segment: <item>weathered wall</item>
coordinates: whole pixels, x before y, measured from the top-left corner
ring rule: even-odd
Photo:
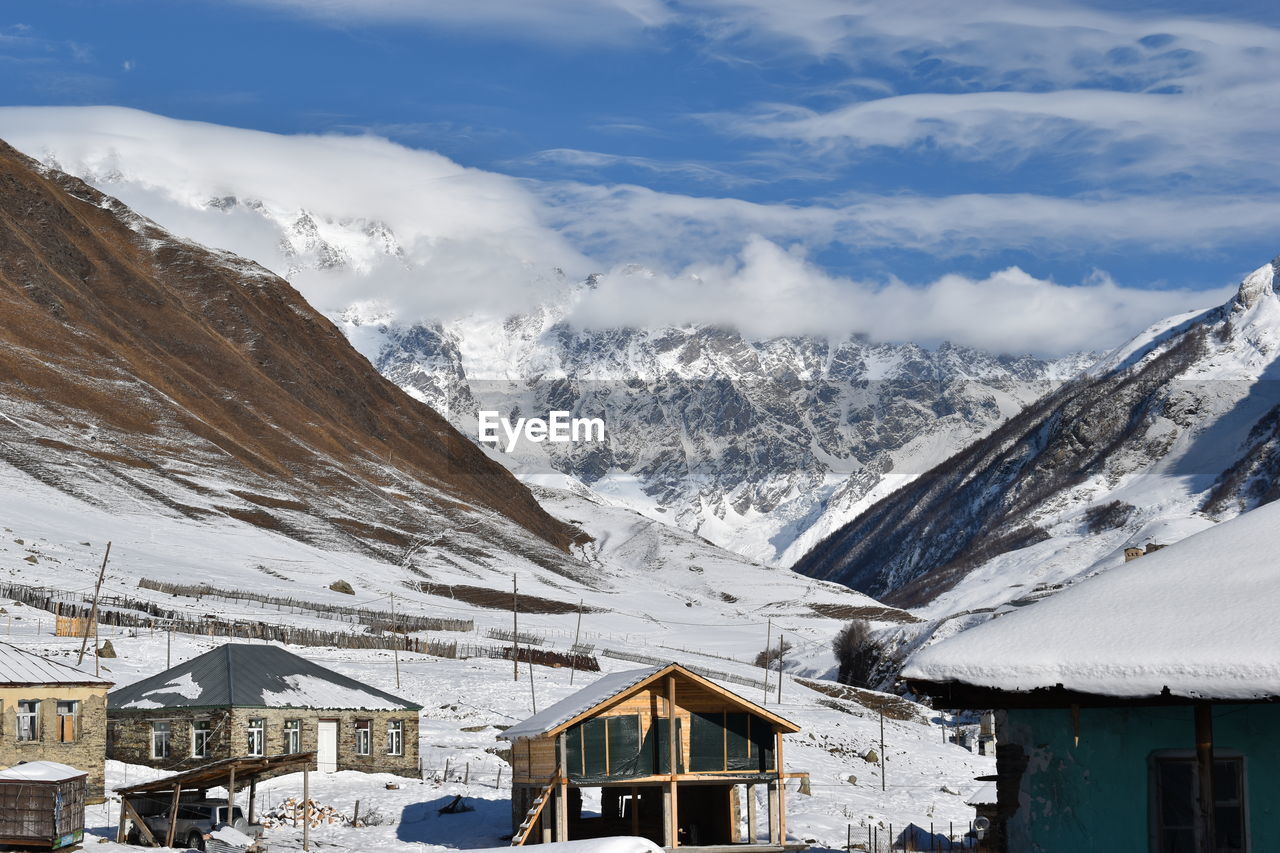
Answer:
[[[321,719],[338,719],[338,769],[389,773],[418,778],[419,714],[413,711],[322,711],[299,709],[265,709],[237,708],[230,711],[173,709],[111,711],[112,730],[109,757],[127,762],[174,770],[184,770],[208,761],[247,754],[249,719],[266,719],[264,753],[270,755],[285,752],[285,720],[301,720],[301,751],[316,751],[318,724]],[[152,759],[151,754],[151,723],[158,720],[170,720],[172,727],[172,751],[169,759]],[[200,719],[211,720],[213,732],[207,759],[191,758],[192,721]],[[403,721],[403,755],[395,756],[386,754],[386,724],[391,718]],[[368,719],[372,725],[372,747],[369,755],[356,755],[355,721]]]
[[[1017,809],[1008,820],[1008,849],[1020,853],[1077,853],[1082,850],[1149,850],[1149,768],[1154,752],[1166,750],[1195,751],[1193,708],[1187,707],[1080,710],[1080,745],[1073,745],[1073,726],[1069,709],[1007,711],[999,734],[1002,749],[1013,745],[1025,751],[1027,765],[1017,792]],[[1280,740],[1274,735],[1280,724],[1280,707],[1269,705],[1217,705],[1213,710],[1214,746],[1224,754],[1243,754],[1250,850],[1280,850],[1280,780],[1273,770],[1280,765]]]
[[[88,802],[102,802],[103,795],[106,748],[106,687],[50,686],[34,687],[0,687],[0,767],[7,767],[18,763],[39,760],[55,761],[86,771],[88,775]],[[75,742],[65,743],[58,741],[56,705],[60,700],[74,700],[81,702],[79,728]],[[34,741],[18,741],[17,736],[17,702],[30,700],[40,700],[38,738]]]

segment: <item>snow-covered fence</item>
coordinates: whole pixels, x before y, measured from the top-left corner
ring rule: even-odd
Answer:
[[[522,645],[536,645],[540,646],[544,644],[547,639],[543,636],[523,632],[517,633],[509,629],[497,628],[491,628],[487,633],[488,638],[502,640],[508,642],[517,642]]]
[[[315,613],[328,616],[349,616],[352,621],[369,626],[378,630],[471,632],[475,626],[473,620],[453,619],[390,612],[345,605],[316,602],[243,590],[227,590],[213,587],[207,584],[188,585],[165,582],[144,578],[139,581],[138,587],[177,596],[251,602],[284,610]]]

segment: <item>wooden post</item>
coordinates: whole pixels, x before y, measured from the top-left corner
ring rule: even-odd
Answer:
[[[771,618],[768,619],[767,636],[765,650],[764,697],[763,704],[767,705],[769,690],[768,678],[769,674],[770,666],[771,632]]]
[[[556,821],[556,841],[569,841],[569,833],[568,781],[567,776],[567,744],[566,733],[562,732],[558,737],[559,762],[559,785],[557,789],[557,796],[555,817]]]
[[[172,667],[171,666],[172,636],[172,627],[170,626],[167,632],[166,661],[166,668]]]
[[[180,798],[180,785],[174,785],[170,809],[170,819],[166,837],[165,847],[174,847],[178,809]]]
[[[1213,781],[1214,759],[1214,749],[1212,719],[1212,704],[1202,702],[1195,705],[1194,710],[1196,750],[1199,790],[1198,804],[1201,829],[1201,848],[1204,853],[1213,853],[1217,850],[1214,817],[1214,811],[1216,802]]]
[[[390,597],[392,621],[392,639],[394,650],[395,668],[396,686],[398,690],[401,686],[400,675],[399,642],[399,635],[397,631],[397,626],[395,604],[395,596],[393,592]]]
[[[886,763],[884,733],[884,714],[882,708],[879,715],[880,717],[880,756],[882,791],[886,790],[885,769]]]
[[[778,814],[777,789],[776,785],[770,784],[766,785],[768,801],[768,826],[769,830],[768,835],[770,844],[779,844],[778,826],[777,815]]]
[[[229,772],[227,792],[227,822],[233,824],[233,818],[235,802],[235,768],[233,764]]]
[[[100,592],[111,547],[111,542],[108,542],[96,584],[90,615],[90,622],[96,622],[98,601]],[[84,628],[81,645],[77,662],[77,666],[82,665],[89,634],[90,627],[87,623]]]
[[[670,847],[679,847],[678,829],[679,825],[677,776],[678,772],[680,747],[677,736],[677,725],[678,717],[676,701],[676,684],[674,674],[668,674],[666,686],[668,709],[668,723],[669,795],[669,806],[666,816],[669,822]]]
[[[778,663],[778,679],[777,702],[780,706],[782,702],[782,693],[783,667],[785,650],[784,643],[784,637],[780,630],[779,640]]]
[[[303,774],[303,796],[304,800],[303,811],[303,851],[309,851],[310,835],[310,807],[309,784],[309,768],[304,767]]]
[[[730,836],[729,839],[730,843],[740,843],[743,839],[740,838],[740,829],[741,803],[740,790],[739,786],[735,784],[730,788],[729,809]]]
[[[248,807],[247,822],[251,824],[255,822],[256,810],[256,785],[257,777],[253,776],[250,781]]]
[[[747,799],[747,838],[746,840],[748,844],[756,844],[758,837],[757,801],[754,789],[755,785],[750,784],[746,785]]]
[[[123,830],[124,818],[124,812],[127,810],[130,822],[138,828],[140,836],[152,846],[160,847],[161,843],[155,837],[150,829],[142,819],[126,796],[122,800],[122,812],[121,827]]]
[[[570,651],[571,664],[570,681],[570,685],[573,685],[576,668],[576,662],[577,652],[575,651],[579,643],[583,605],[583,601],[580,599],[577,617],[573,646]]]
[[[632,836],[640,836],[640,816],[639,812],[640,806],[639,788],[632,785],[631,792],[631,826]]]
[[[513,572],[513,636],[512,640],[513,658],[513,680],[518,681],[519,676],[518,665],[518,650],[519,646],[518,629],[518,593],[517,578]]]
[[[776,743],[776,753],[778,800],[779,843],[786,844],[786,799],[783,750],[783,733],[779,731],[775,733]]]

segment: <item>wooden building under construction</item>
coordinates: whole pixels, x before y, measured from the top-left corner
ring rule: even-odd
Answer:
[[[611,674],[507,730],[503,736],[512,743],[513,783],[513,845],[624,835],[643,836],[667,848],[731,848],[735,851],[777,851],[804,846],[786,844],[785,778],[783,758],[783,735],[800,731],[795,724],[682,667],[674,664]],[[583,810],[583,789],[599,788],[599,815]]]

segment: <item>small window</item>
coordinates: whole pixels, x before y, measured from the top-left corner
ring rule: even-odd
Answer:
[[[194,720],[192,724],[192,735],[191,754],[193,758],[203,758],[208,757],[212,732],[211,722],[207,720]]]
[[[152,724],[152,758],[157,759],[169,758],[171,751],[171,723],[167,721],[156,721]]]
[[[80,705],[78,701],[65,700],[58,701],[56,707],[58,726],[58,741],[66,743],[75,742],[78,738],[78,726]]]
[[[1194,758],[1180,756],[1156,757],[1152,767],[1154,842],[1153,851],[1197,851],[1203,849],[1197,802],[1199,794],[1198,765]],[[1216,836],[1215,851],[1229,853],[1248,850],[1245,804],[1243,761],[1241,757],[1216,757],[1214,763],[1214,827]]]
[[[17,741],[37,741],[40,735],[39,726],[39,710],[40,702],[33,700],[23,700],[18,702],[17,711]]]
[[[287,720],[284,724],[284,736],[285,752],[289,754],[301,752],[301,720]]]
[[[355,723],[355,752],[359,755],[369,755],[371,751],[371,720],[357,720]]]
[[[261,718],[252,718],[248,720],[247,737],[247,754],[253,756],[259,756],[264,755],[264,748],[265,720]]]
[[[390,720],[387,724],[387,735],[386,750],[388,755],[392,755],[399,756],[404,754],[403,741],[403,721],[399,720]]]

